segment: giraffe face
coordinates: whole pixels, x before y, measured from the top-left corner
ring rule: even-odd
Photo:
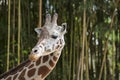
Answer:
[[[29,54],[29,59],[33,61],[34,61],[38,60],[40,56],[44,56],[57,51],[61,51],[63,48],[65,44],[64,37],[65,32],[66,34],[66,23],[64,23],[60,26],[58,26],[56,22],[57,22],[57,14],[54,14],[52,22],[51,21],[51,16],[49,15],[46,16],[46,21],[44,26],[40,28],[36,28],[35,31],[36,31],[38,35],[38,39],[39,38],[37,43],[33,49],[32,50],[30,56]]]

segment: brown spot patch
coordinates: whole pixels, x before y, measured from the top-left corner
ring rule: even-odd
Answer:
[[[53,53],[51,53],[50,56],[53,56]]]
[[[54,65],[54,64],[52,60],[50,60],[49,63],[52,68]]]
[[[32,62],[29,60],[27,60],[23,62],[19,65],[12,69],[7,72],[4,73],[0,75],[0,80],[1,78],[5,78],[5,79],[10,75],[15,75],[18,71],[19,73],[19,69],[22,67],[24,67],[30,64]]]
[[[20,80],[25,80],[24,76],[26,71],[26,70],[27,69],[23,70],[18,78]]]
[[[5,80],[11,80],[11,77],[9,77]]]
[[[59,45],[55,48],[58,49],[60,46]]]
[[[36,69],[35,68],[28,71],[28,77],[32,77],[35,73]]]
[[[36,62],[36,66],[38,66],[41,62],[41,56]]]
[[[27,62],[29,63],[26,63],[25,67],[26,65],[26,67],[30,65],[31,63],[32,62]]]
[[[38,75],[41,75],[42,79],[44,77],[49,73],[50,69],[46,66],[41,66],[38,71]]]
[[[63,46],[60,46],[61,49]]]
[[[56,61],[57,59],[57,57],[55,56],[53,56],[53,60]]]
[[[31,64],[28,68],[30,69],[31,68],[35,65],[33,64]]]
[[[30,80],[36,80],[34,78]]]
[[[62,40],[60,38],[60,44],[62,44]]]
[[[16,78],[18,75],[19,74],[15,74],[13,78],[13,80],[16,80]]]
[[[56,43],[59,44],[59,41]]]
[[[49,49],[45,51],[50,52],[51,52],[51,49]]]
[[[49,56],[47,55],[45,56],[43,56],[43,63],[46,63],[44,62],[48,61]]]
[[[10,74],[13,75],[17,73],[17,69],[16,71],[14,71]],[[19,71],[20,71],[20,70],[19,69]]]
[[[19,73],[20,72],[22,71],[24,67],[23,67],[19,69]]]

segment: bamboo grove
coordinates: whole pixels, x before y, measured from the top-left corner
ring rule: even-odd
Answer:
[[[51,73],[46,79],[47,80],[120,80],[120,5],[120,1],[118,0],[0,0],[0,74],[16,66],[27,59],[30,51],[37,41],[37,37],[35,31],[34,33],[34,29],[38,26],[42,26],[44,22],[45,17],[46,13],[48,13],[52,14],[56,11],[59,15],[58,25],[59,24],[63,23],[61,22],[66,22],[68,27],[67,28],[67,33],[65,37],[65,40],[66,44],[63,51],[61,56],[55,68]]]

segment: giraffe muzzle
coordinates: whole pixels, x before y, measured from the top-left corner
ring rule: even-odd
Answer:
[[[44,48],[43,47],[35,46],[32,50],[29,56],[29,59],[32,61],[37,61],[44,51]]]
[[[38,56],[34,54],[30,54],[29,56],[29,60],[34,61],[36,61],[40,58]]]

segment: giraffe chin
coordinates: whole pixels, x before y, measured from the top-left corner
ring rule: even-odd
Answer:
[[[29,60],[34,61],[36,61],[40,58],[38,56],[34,54],[30,54],[29,56]]]

